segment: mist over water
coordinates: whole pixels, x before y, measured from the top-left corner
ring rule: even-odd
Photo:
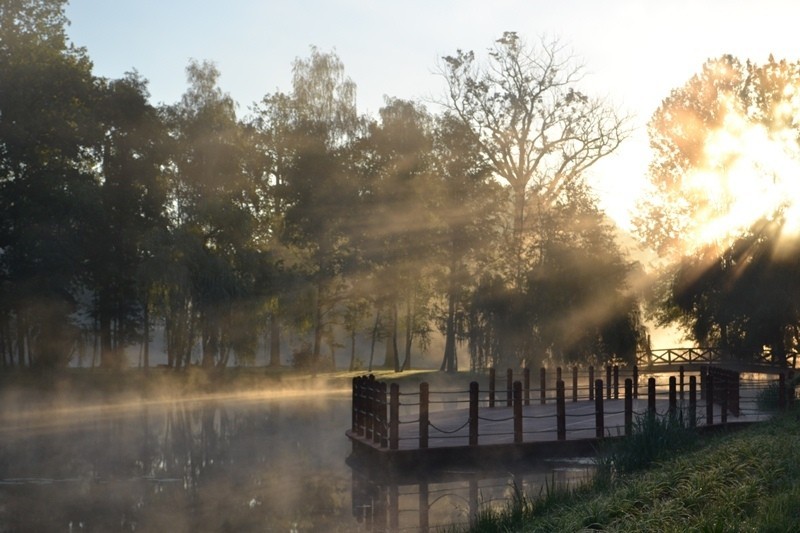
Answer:
[[[44,394],[5,394],[0,409],[0,531],[417,531],[426,523],[431,527],[468,522],[478,503],[501,505],[516,486],[535,492],[543,483],[565,482],[586,476],[586,467],[557,465],[526,471],[487,474],[473,471],[439,473],[419,472],[419,482],[390,483],[367,468],[352,469],[346,462],[351,446],[343,432],[350,426],[350,391],[334,388],[314,391],[271,391],[142,400],[116,398],[108,401],[47,398]],[[428,496],[427,513],[420,513],[422,491]]]

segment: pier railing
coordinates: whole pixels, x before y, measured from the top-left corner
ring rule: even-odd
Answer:
[[[601,438],[612,435],[630,435],[635,419],[644,415],[678,417],[689,426],[727,424],[729,415],[752,421],[763,415],[763,391],[771,388],[775,393],[778,408],[784,408],[794,395],[794,389],[789,387],[791,376],[783,372],[776,377],[755,377],[712,366],[703,367],[699,373],[680,370],[660,382],[654,376],[644,380],[636,367],[624,368],[609,366],[602,370],[572,368],[568,375],[558,368],[553,371],[539,369],[537,383],[532,382],[530,369],[522,369],[516,377],[511,369],[507,370],[503,386],[498,389],[495,369],[491,370],[483,390],[475,380],[464,390],[431,391],[428,383],[420,383],[418,390],[401,392],[399,384],[379,381],[372,375],[354,378],[351,435],[370,443],[375,447],[389,449],[489,444],[504,442],[520,443],[535,440],[564,440],[568,438]]]

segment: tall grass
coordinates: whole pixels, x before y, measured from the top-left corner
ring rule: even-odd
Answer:
[[[629,532],[638,531],[800,532],[800,411],[792,410],[772,420],[739,432],[701,439],[685,435],[667,420],[639,420],[637,435],[621,446],[633,448],[626,451],[616,450],[607,457],[614,457],[615,477],[565,496],[559,500],[541,506],[527,496],[517,495],[509,504],[516,518],[510,522],[500,515],[496,521],[477,522],[474,531],[486,532],[603,531]],[[651,452],[671,449],[682,453]],[[649,469],[642,466],[651,460]]]
[[[622,439],[601,447],[599,455],[596,482],[605,485],[620,475],[625,475],[645,468],[657,461],[665,459],[692,448],[697,442],[697,433],[684,422],[684,418],[680,412],[675,416],[655,416],[648,414],[638,417],[634,422],[631,435]]]

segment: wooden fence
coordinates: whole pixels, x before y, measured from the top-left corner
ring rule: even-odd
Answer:
[[[569,388],[560,368],[556,369],[555,380],[548,385],[546,368],[539,369],[539,390],[531,388],[530,369],[523,369],[521,380],[514,380],[513,371],[507,370],[504,390],[497,390],[495,369],[489,372],[488,390],[480,391],[478,381],[471,382],[467,391],[440,391],[438,395],[462,395],[467,399],[437,400],[433,403],[467,404],[464,423],[451,431],[464,433],[469,446],[480,445],[479,420],[485,420],[486,410],[504,406],[511,408],[509,438],[515,443],[523,443],[523,419],[532,417],[523,415],[523,408],[536,403],[534,394],[538,393],[538,403],[543,405],[555,401],[556,440],[567,440],[567,402],[589,401],[594,403],[594,435],[600,439],[606,435],[606,401],[624,398],[624,435],[631,433],[635,415],[685,417],[684,422],[690,427],[698,426],[698,398],[705,403],[705,414],[702,421],[705,425],[714,425],[714,405],[719,404],[719,423],[727,424],[728,412],[737,418],[742,411],[740,396],[741,381],[738,373],[714,367],[704,367],[698,384],[696,375],[689,376],[688,383],[683,368],[668,380],[666,413],[658,413],[656,409],[656,378],[649,377],[646,388],[647,408],[643,413],[634,411],[633,405],[639,394],[639,372],[636,366],[626,370],[622,393],[620,389],[620,367],[608,366],[605,370],[605,380],[596,375],[593,367],[588,368],[588,387],[579,387],[579,370],[573,366]],[[399,448],[401,424],[418,424],[415,446],[421,450],[429,447],[431,428],[437,429],[431,421],[431,393],[428,383],[420,383],[418,392],[401,394],[399,384],[378,381],[371,375],[353,379],[351,434],[381,449],[395,450]],[[763,383],[777,384],[779,408],[785,407],[790,396],[787,392],[787,376],[781,373],[778,380]],[[401,420],[401,407],[407,410],[417,406],[416,420]],[[401,401],[401,397],[415,397],[416,402]]]

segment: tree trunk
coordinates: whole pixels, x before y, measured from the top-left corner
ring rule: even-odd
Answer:
[[[386,354],[383,367],[392,369],[396,372],[400,371],[397,342],[397,332],[398,328],[397,319],[397,313],[396,304],[392,304],[390,311],[390,331],[386,341]]]
[[[273,312],[270,317],[270,359],[269,366],[274,367],[279,367],[281,363],[280,362],[280,327],[277,315],[277,312]]]
[[[351,331],[351,351],[350,358],[349,371],[355,370],[355,351],[356,331],[355,326]]]
[[[406,303],[406,324],[404,354],[404,360],[400,370],[410,370],[411,366],[411,350],[413,339],[413,307],[408,300]]]
[[[145,298],[143,314],[143,368],[146,375],[149,371],[150,362],[149,360],[150,328],[149,305],[149,298]]]
[[[314,336],[313,353],[312,357],[314,366],[320,362],[321,347],[323,332],[322,288],[322,283],[318,281],[317,288],[317,295],[315,307],[314,330]]]
[[[446,321],[445,343],[444,356],[440,371],[453,372],[457,371],[457,357],[455,341],[455,319],[456,297],[452,289],[448,295],[448,313]]]
[[[371,340],[370,359],[369,357],[368,371],[372,372],[374,357],[375,347],[380,321],[380,311],[377,311],[373,328],[372,329]]]
[[[17,307],[16,313],[17,323],[17,328],[16,332],[17,340],[17,347],[18,365],[20,369],[25,368],[25,338],[24,331],[26,326],[23,312],[21,307]]]

